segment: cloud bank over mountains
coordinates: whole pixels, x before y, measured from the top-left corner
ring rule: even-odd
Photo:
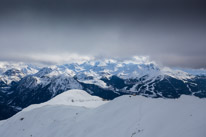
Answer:
[[[17,2],[13,0],[0,0],[0,61],[18,61],[48,64],[67,62],[70,60],[78,60],[103,57],[106,58],[117,58],[121,59],[128,58],[135,56],[148,56],[153,60],[168,66],[178,67],[201,68],[206,68],[206,64],[205,60],[206,56],[205,52],[206,50],[206,25],[204,1],[198,0],[190,0],[186,2],[182,0],[178,1],[165,1],[159,0],[154,2],[150,1],[146,1],[121,0],[117,2],[113,0],[111,1],[98,1],[88,0],[83,2],[82,0],[75,1],[71,0],[64,0],[60,1],[54,0],[50,1],[46,0],[37,1],[31,0],[32,1],[21,0]]]

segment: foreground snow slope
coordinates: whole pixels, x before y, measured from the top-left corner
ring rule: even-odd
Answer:
[[[63,103],[65,105],[57,105],[51,102],[65,101],[69,93],[65,94],[65,98],[61,99],[60,96],[54,99],[49,103],[51,105],[43,105],[35,109],[31,109],[27,111],[22,111],[6,121],[0,124],[0,133],[1,137],[206,137],[206,99],[199,99],[195,97],[187,96],[183,96],[178,99],[154,99],[137,96],[130,96],[128,95],[119,97],[114,100],[99,107],[93,109],[84,107],[73,106],[69,103]],[[83,95],[85,91],[78,91]],[[78,100],[78,97],[74,96],[74,100]]]

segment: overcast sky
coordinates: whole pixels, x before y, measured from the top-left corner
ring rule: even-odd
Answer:
[[[190,0],[186,1],[182,0],[29,0],[28,0],[0,0],[0,61],[17,61],[52,64],[59,63],[65,63],[74,60],[89,59],[94,57],[119,58],[128,58],[134,56],[148,56],[153,60],[167,66],[178,67],[201,68],[206,68],[206,9],[204,1],[198,0]]]

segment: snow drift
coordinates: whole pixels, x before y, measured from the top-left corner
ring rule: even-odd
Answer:
[[[206,137],[206,100],[190,96],[183,96],[178,99],[155,99],[138,96],[133,96],[127,95],[119,97],[107,103],[97,97],[93,97],[81,90],[72,90],[58,96],[46,103],[27,108],[9,119],[0,123],[0,133],[1,137]],[[91,103],[86,104],[87,101]]]

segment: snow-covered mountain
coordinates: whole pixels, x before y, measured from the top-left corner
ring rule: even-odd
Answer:
[[[96,96],[92,96],[85,91],[83,90],[76,89],[72,89],[72,90],[65,91],[65,92],[59,95],[58,95],[50,100],[46,102],[39,104],[35,104],[31,105],[21,111],[29,111],[33,109],[39,108],[44,106],[53,105],[58,105],[75,106],[89,108],[95,108],[104,104],[108,102],[109,101],[104,100],[101,98]]]
[[[27,75],[30,74],[32,74],[37,73],[40,68],[41,67],[39,67],[35,65],[28,64],[20,62],[21,63],[16,63],[4,62],[0,62],[0,74],[1,74],[7,71],[7,70],[14,69],[18,70]]]
[[[133,94],[156,98],[178,98],[182,95],[190,95],[202,98],[206,98],[206,70],[202,69],[197,70],[191,69],[182,69],[163,67],[153,62],[135,57],[135,58],[128,60],[120,60],[110,59],[92,60],[79,63],[74,63],[42,67],[21,63],[8,63],[6,62],[0,63],[0,119],[8,118],[29,105],[45,102],[59,94],[71,89],[82,89],[93,95],[110,100],[122,95],[129,94]]]
[[[106,102],[97,97],[93,97],[82,90],[72,90],[66,92],[43,104],[31,106],[25,109],[7,120],[0,122],[0,133],[1,137],[52,137],[63,137],[67,136],[72,137],[206,137],[206,132],[205,128],[206,122],[206,112],[205,107],[206,103],[206,99],[202,99],[192,96],[182,96],[178,99],[147,98],[139,96],[125,95],[117,98],[110,102]]]

